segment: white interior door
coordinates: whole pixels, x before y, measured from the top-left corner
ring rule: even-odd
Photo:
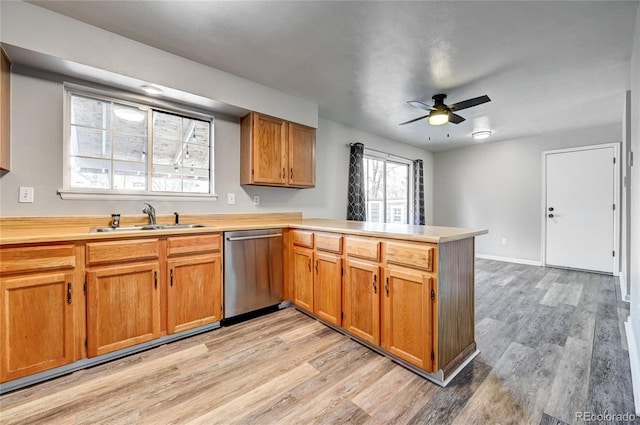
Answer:
[[[614,264],[615,190],[615,150],[613,146],[545,154],[546,178],[546,265],[613,273]]]

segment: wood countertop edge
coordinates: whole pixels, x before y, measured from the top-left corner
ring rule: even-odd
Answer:
[[[342,220],[312,219],[296,219],[292,220],[276,220],[272,221],[258,220],[254,222],[246,220],[235,223],[231,221],[219,224],[209,224],[205,227],[186,229],[168,229],[125,231],[98,233],[90,232],[90,228],[85,227],[62,229],[22,229],[8,230],[4,229],[0,235],[0,246],[40,243],[79,242],[96,241],[116,239],[133,239],[140,238],[207,234],[231,231],[276,228],[287,228],[373,237],[378,237],[417,242],[443,243],[470,238],[489,233],[487,229],[472,229],[434,226],[410,226],[402,231],[362,228],[360,222],[353,222]],[[433,234],[411,233],[410,228],[426,230]],[[443,234],[435,234],[440,228]]]

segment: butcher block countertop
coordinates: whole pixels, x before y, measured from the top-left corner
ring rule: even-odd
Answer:
[[[322,219],[303,219],[301,213],[278,213],[246,214],[180,214],[180,224],[201,224],[207,227],[191,228],[123,231],[111,232],[91,232],[93,228],[110,226],[111,216],[71,216],[49,217],[10,217],[0,218],[0,245],[10,245],[30,243],[43,243],[65,241],[104,240],[140,237],[196,234],[240,230],[275,228],[291,228],[389,238],[422,242],[441,243],[465,239],[488,233],[487,229],[472,229],[449,227],[391,224]],[[136,226],[148,224],[147,215],[122,215],[120,222],[121,227]],[[172,224],[175,217],[171,214],[157,215],[157,224]]]

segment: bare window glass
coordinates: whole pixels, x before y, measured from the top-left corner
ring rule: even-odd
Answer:
[[[69,145],[67,162],[69,166],[69,189],[96,189],[125,191],[212,194],[211,175],[211,121],[153,109],[146,105],[128,103],[71,92],[69,106]]]
[[[409,164],[365,155],[364,161],[365,175],[365,191],[367,206],[367,220],[372,222],[385,223],[394,223],[407,224],[409,220],[409,192],[410,168]]]

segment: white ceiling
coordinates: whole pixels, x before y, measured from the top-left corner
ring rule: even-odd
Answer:
[[[489,125],[494,134],[488,141],[511,140],[552,131],[621,122],[624,91],[629,88],[630,61],[638,1],[532,1],[409,1],[346,2],[322,1],[30,1],[38,5],[135,40],[317,103],[322,117],[392,139],[436,151],[473,144],[470,134],[477,127]],[[425,114],[405,103],[410,100],[431,101],[432,94],[447,93],[447,104],[486,94],[493,101],[458,113],[467,119],[459,125],[430,126],[425,119],[402,127],[397,124]]]

